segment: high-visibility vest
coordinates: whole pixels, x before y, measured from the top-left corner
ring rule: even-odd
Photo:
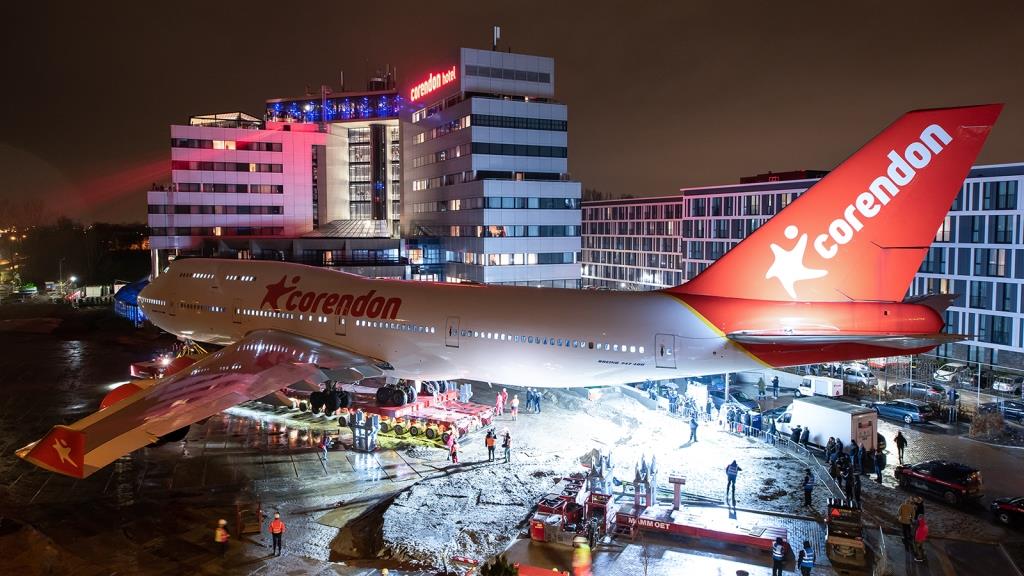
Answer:
[[[732,477],[736,477],[738,472],[738,466],[735,464],[730,464],[726,469],[727,476]]]
[[[814,488],[816,481],[814,475],[808,475],[806,480],[804,484],[804,491],[810,491]]]
[[[274,519],[270,524],[269,529],[272,534],[280,534],[284,532],[286,528],[284,523],[279,519]]]
[[[785,550],[784,545],[780,543],[777,543],[772,545],[772,556],[774,560],[784,560],[785,554]]]
[[[495,438],[491,436],[487,436],[485,439],[485,443],[486,447],[494,447],[495,443]]]
[[[809,548],[805,548],[801,551],[803,552],[803,557],[800,563],[800,567],[813,568],[815,564],[815,558],[814,551]]]
[[[590,574],[591,560],[591,551],[589,545],[585,544],[581,544],[574,549],[572,564],[574,575],[580,576],[578,575]]]
[[[218,527],[215,532],[215,542],[219,543],[223,543],[227,542],[230,536],[226,529],[222,527]]]

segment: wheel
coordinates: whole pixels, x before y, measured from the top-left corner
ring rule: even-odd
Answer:
[[[903,421],[908,425],[912,423],[913,421],[912,417],[909,414],[904,416]]]
[[[380,426],[380,431],[384,433],[387,433],[391,428],[391,426],[389,422],[385,421],[381,421]]]
[[[959,502],[959,496],[952,491],[947,490],[943,494],[943,500],[947,503],[951,505],[957,505]]]
[[[338,408],[347,408],[351,406],[352,400],[352,396],[350,392],[344,391],[340,391],[337,393],[338,397]]]
[[[904,488],[905,489],[909,487],[909,480],[905,477],[907,476],[899,475],[897,478],[898,484],[900,488]]]
[[[421,431],[420,427],[416,425],[412,425],[409,429],[409,433],[413,436],[419,436],[421,432]]]
[[[348,417],[345,415],[340,415],[338,419],[338,423],[340,427],[347,427],[348,425]]]
[[[309,405],[308,401],[303,400],[298,403],[298,408],[300,412],[307,412],[309,409]]]
[[[795,397],[800,398],[802,397],[802,394],[800,390],[797,390],[795,393]]]
[[[437,432],[436,428],[430,427],[425,430],[425,436],[429,439],[434,440],[437,436]]]
[[[406,430],[403,424],[396,424],[394,428],[394,433],[397,435],[403,435]]]
[[[441,439],[444,444],[447,444],[451,435],[451,433],[446,431],[441,434]]]
[[[1011,522],[1011,518],[1007,512],[1002,511],[997,514],[996,518],[999,522],[1005,525],[1009,525]]]
[[[315,414],[317,414],[324,408],[326,399],[326,394],[322,392],[311,392],[309,399],[309,404],[311,411]]]

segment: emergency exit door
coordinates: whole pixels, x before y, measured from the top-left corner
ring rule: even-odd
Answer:
[[[460,322],[458,317],[448,317],[446,324],[445,341],[446,347],[459,348],[459,328]]]
[[[655,344],[656,367],[673,369],[676,368],[676,361],[675,346],[676,336],[668,334],[657,334]]]

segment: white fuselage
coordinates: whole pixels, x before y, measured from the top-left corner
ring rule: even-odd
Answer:
[[[417,380],[466,379],[522,386],[551,387],[604,385],[744,370],[763,366],[679,300],[667,294],[453,284],[370,279],[331,270],[278,262],[201,259],[180,260],[140,293],[140,305],[155,325],[180,337],[223,345],[234,343],[251,331],[268,329],[298,334],[387,363],[389,376]]]

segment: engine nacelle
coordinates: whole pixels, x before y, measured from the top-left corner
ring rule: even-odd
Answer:
[[[130,397],[147,388],[139,385],[134,382],[128,382],[113,389],[105,395],[100,404],[100,409],[104,409],[122,400]]]

